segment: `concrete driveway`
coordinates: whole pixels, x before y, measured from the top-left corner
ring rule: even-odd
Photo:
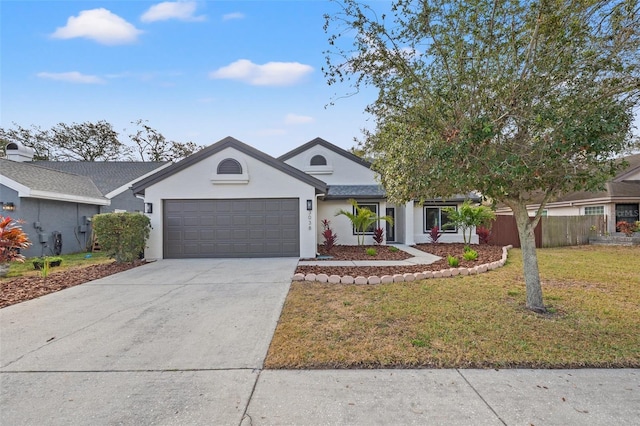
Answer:
[[[0,310],[0,424],[15,425],[30,424],[239,424],[261,368],[294,272],[297,259],[239,259],[163,260]]]

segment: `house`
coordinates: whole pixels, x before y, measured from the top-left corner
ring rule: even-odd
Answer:
[[[603,190],[590,192],[584,191],[563,194],[546,204],[543,215],[548,216],[570,216],[603,215],[606,223],[606,231],[610,233],[616,232],[616,222],[623,221],[633,223],[640,220],[640,153],[624,157],[629,166],[620,172],[606,183]],[[527,205],[530,215],[534,215],[541,204]],[[512,214],[508,207],[502,206],[497,209],[497,214]]]
[[[33,149],[9,142],[6,149],[7,159],[0,158],[0,201],[2,205],[2,215],[25,221],[22,226],[32,242],[32,247],[22,252],[28,257],[84,251],[91,242],[91,219],[94,214],[115,211],[142,211],[143,201],[135,197],[130,188],[133,183],[160,168],[168,166],[170,163],[103,162],[63,162],[33,161]]]
[[[322,237],[321,221],[328,218],[340,244],[356,244],[356,235],[348,219],[335,213],[341,209],[351,209],[348,199],[356,199],[360,206],[369,208],[380,216],[388,215],[395,218],[394,225],[386,224],[386,241],[410,244],[429,242],[428,233],[432,226],[442,227],[447,221],[443,207],[456,207],[467,198],[462,196],[446,200],[435,200],[421,204],[413,201],[400,205],[388,203],[385,194],[368,162],[318,137],[276,159],[230,136],[135,183],[132,188],[134,193],[144,198],[152,229],[145,255],[149,258],[270,257],[314,257]],[[459,230],[445,226],[441,241],[462,242],[462,236]],[[373,239],[369,235],[364,243],[371,244]]]

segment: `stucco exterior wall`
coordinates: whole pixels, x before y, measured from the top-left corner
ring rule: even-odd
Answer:
[[[431,243],[428,232],[425,231],[425,211],[424,207],[428,206],[431,207],[429,204],[419,205],[416,203],[413,208],[413,234],[414,244]],[[461,229],[458,229],[457,232],[442,232],[442,234],[438,241],[440,243],[464,243],[464,238]],[[471,231],[471,244],[478,244],[479,240],[474,227]],[[435,204],[434,207],[440,207],[457,205],[459,209],[460,203],[453,203],[440,206]]]
[[[319,179],[330,185],[373,185],[377,184],[376,175],[372,170],[320,145],[317,145],[285,161],[286,163]],[[310,159],[316,155],[321,155],[325,157],[327,161],[327,166],[310,166]]]
[[[152,228],[145,253],[146,258],[163,258],[163,236],[162,231],[163,209],[163,199],[238,199],[261,198],[298,198],[300,203],[300,257],[314,257],[316,253],[317,211],[315,189],[309,185],[252,157],[231,148],[227,148],[181,171],[176,173],[145,189],[145,202],[153,204],[153,213],[149,214]],[[247,181],[243,183],[232,183],[221,181],[211,182],[217,178],[216,172],[218,163],[228,157],[239,161],[247,175]],[[306,207],[306,200],[313,200],[313,208],[310,221]]]
[[[335,216],[337,212],[342,209],[351,212],[353,208],[346,200],[330,200],[326,201],[320,201],[318,209],[318,236],[317,234],[318,244],[322,244],[323,240],[322,233],[323,230],[321,222],[324,219],[328,219],[331,223],[331,227],[338,237],[337,244],[342,245],[357,245],[357,235],[354,234],[351,222],[347,217],[343,215]],[[383,216],[386,208],[386,200],[369,200],[371,201],[358,200],[361,204],[374,203],[378,204],[379,208],[378,216]],[[372,235],[366,235],[364,245],[372,245],[374,242]],[[385,222],[380,220],[379,226],[385,229]],[[385,233],[385,241],[386,239],[386,231]]]
[[[21,252],[28,258],[46,255],[53,255],[53,238],[52,233],[57,230],[62,236],[62,254],[81,252],[86,250],[91,241],[91,230],[90,223],[86,220],[99,212],[99,206],[77,203],[30,198],[17,199],[17,192],[3,186],[2,191],[3,201],[14,193],[16,201],[12,201],[17,206],[14,212],[3,212],[4,215],[17,219],[23,220],[22,229],[28,236],[32,244],[30,248]],[[36,229],[34,223],[39,223],[41,229]]]

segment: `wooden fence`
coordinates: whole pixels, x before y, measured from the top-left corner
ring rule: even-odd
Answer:
[[[595,215],[591,216],[558,216],[542,217],[535,230],[536,247],[555,247],[588,244],[589,236],[603,234],[606,230],[606,218],[602,215]],[[491,244],[500,246],[509,245],[520,248],[520,241],[514,216],[499,215],[492,225],[492,233]]]

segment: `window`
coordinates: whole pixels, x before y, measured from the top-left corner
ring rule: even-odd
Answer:
[[[632,204],[615,204],[616,218],[616,223],[623,221],[633,224],[640,219],[640,211],[639,204],[634,203]]]
[[[358,208],[362,209],[366,208],[372,212],[378,217],[378,203],[358,203]],[[379,226],[379,221],[377,221],[366,229],[365,234],[373,234],[374,230]],[[354,227],[353,231],[353,235],[357,235],[356,229]],[[353,211],[353,215],[357,214],[354,206]]]
[[[450,233],[454,233],[458,231],[453,225],[446,225],[449,221],[448,215],[442,208],[449,207],[458,208],[455,206],[424,206],[424,216],[425,220],[424,225],[424,232],[426,233],[436,226],[443,232]]]
[[[316,155],[311,158],[310,163],[311,166],[325,166],[327,165],[327,161],[325,157],[321,155]]]
[[[227,158],[229,159],[222,160],[219,164],[217,168],[217,174],[243,174],[242,167],[240,163],[236,160],[231,158]]]
[[[584,215],[604,215],[604,206],[586,206],[584,209]]]

